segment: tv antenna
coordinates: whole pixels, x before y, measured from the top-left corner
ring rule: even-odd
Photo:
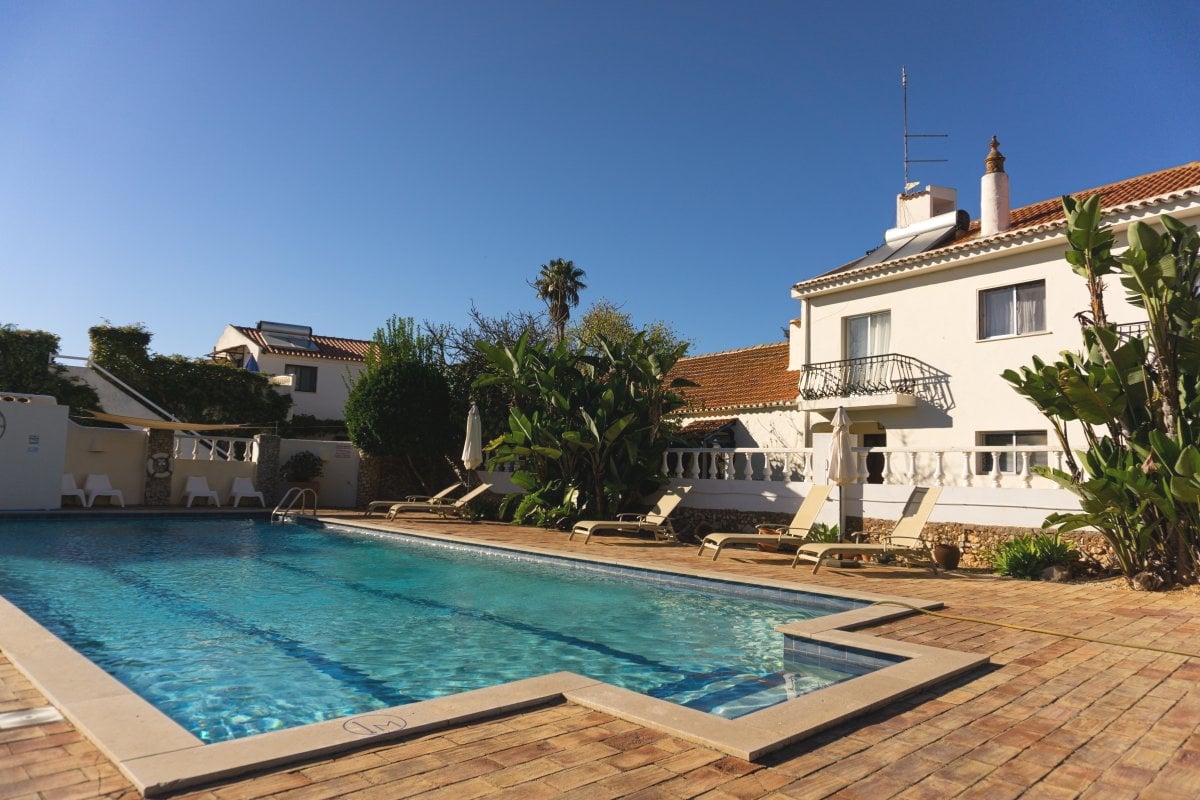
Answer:
[[[910,181],[909,170],[909,165],[913,163],[945,163],[948,159],[909,159],[909,138],[948,138],[948,134],[913,134],[908,132],[907,94],[907,82],[906,69],[902,65],[903,117],[903,154],[904,176],[904,193],[908,193],[918,185],[920,181]]]

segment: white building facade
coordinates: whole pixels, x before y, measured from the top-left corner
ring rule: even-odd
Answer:
[[[900,464],[875,465],[875,469],[907,470],[915,482],[946,482],[953,471],[970,486],[971,475],[1018,472],[1053,459],[1058,445],[1045,419],[1000,376],[1004,370],[1029,366],[1034,355],[1050,361],[1062,351],[1081,348],[1080,326],[1075,315],[1091,308],[1086,285],[1065,260],[1065,218],[1058,198],[1018,209],[1007,209],[1007,179],[994,142],[984,182],[984,228],[954,209],[955,191],[936,187],[898,198],[898,222],[881,248],[854,262],[793,286],[793,295],[801,304],[801,318],[792,324],[789,367],[801,370],[799,397],[805,440],[829,429],[828,420],[840,405],[852,416],[858,446],[914,452]],[[1166,213],[1188,224],[1200,224],[1200,164],[1194,163],[1076,194],[1079,198],[1101,193],[1105,224],[1115,232],[1118,252],[1126,247],[1126,230],[1134,220],[1153,224]],[[1110,322],[1134,324],[1144,321],[1144,313],[1128,304],[1116,275],[1108,278],[1105,302]]]
[[[254,327],[227,325],[214,347],[213,358],[229,361],[272,377],[278,391],[289,392],[293,400],[291,415],[306,414],[322,419],[343,419],[350,384],[364,369],[369,341],[317,335],[307,326],[261,321]]]

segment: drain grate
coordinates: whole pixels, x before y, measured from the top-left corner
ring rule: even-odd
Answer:
[[[3,713],[0,713],[0,730],[6,730],[64,720],[62,714],[55,708],[51,706],[46,706]]]

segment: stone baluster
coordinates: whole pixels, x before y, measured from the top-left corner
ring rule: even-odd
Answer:
[[[689,477],[692,479],[699,479],[700,475],[700,470],[699,466],[700,462],[700,455],[699,451],[691,451],[692,458],[689,473]]]
[[[745,481],[753,481],[753,452],[744,452],[745,462],[743,469],[743,477]]]
[[[869,476],[869,472],[867,466],[867,453],[856,452],[855,458],[857,477],[857,482],[861,484],[865,484]]]
[[[717,468],[718,464],[717,463],[720,456],[720,450],[715,445],[709,456],[708,478],[714,480],[718,477]]]
[[[676,451],[675,455],[676,461],[674,475],[677,478],[683,478],[683,471],[684,451]]]
[[[736,452],[730,449],[723,454],[724,478],[727,482],[735,479],[736,467]]]
[[[940,487],[945,485],[944,456],[944,452],[940,451],[935,453],[935,473],[934,475],[935,485]]]
[[[999,488],[1001,484],[1002,475],[1000,458],[1001,454],[997,451],[992,451],[992,465],[991,478],[993,486]]]
[[[804,477],[805,481],[811,484],[814,478],[813,469],[815,458],[814,454],[810,451],[803,453],[804,473]]]
[[[662,475],[666,476],[670,474],[669,471],[668,461],[669,451],[665,450],[662,455],[661,472]]]
[[[913,451],[907,452],[908,464],[908,483],[913,486],[917,485],[917,454]]]
[[[963,485],[968,487],[972,486],[974,473],[972,464],[973,454],[971,451],[963,451]]]
[[[883,484],[892,484],[896,482],[892,469],[892,451],[884,451],[883,480]]]
[[[1031,488],[1031,459],[1032,454],[1028,451],[1020,453],[1022,461],[1021,478],[1022,483],[1025,488]]]

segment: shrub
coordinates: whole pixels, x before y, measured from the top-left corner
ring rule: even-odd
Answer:
[[[809,542],[828,543],[834,543],[838,542],[840,532],[838,524],[829,525],[824,523],[814,523],[805,539]]]
[[[988,554],[994,570],[999,574],[1026,580],[1038,580],[1046,568],[1054,566],[1067,566],[1078,560],[1079,554],[1073,543],[1062,540],[1058,534],[1030,533],[1012,538],[993,547]]]
[[[293,483],[301,483],[310,482],[323,474],[323,462],[319,455],[311,451],[306,450],[294,453],[281,467],[281,475],[286,482]]]

